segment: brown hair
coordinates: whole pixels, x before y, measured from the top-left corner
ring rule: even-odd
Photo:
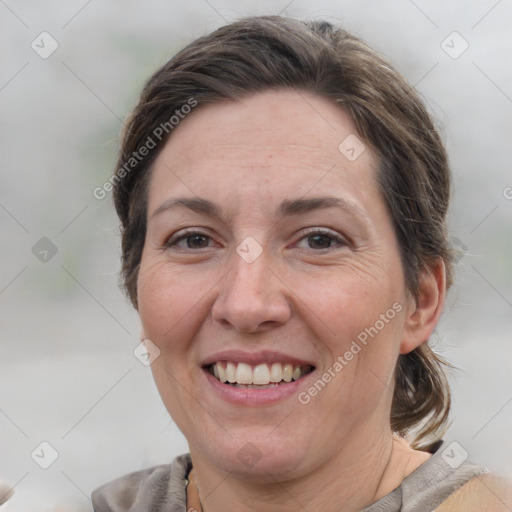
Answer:
[[[122,240],[122,276],[124,288],[137,309],[137,278],[146,232],[147,188],[152,163],[172,132],[169,116],[187,104],[202,104],[240,98],[248,94],[271,89],[291,88],[315,93],[342,106],[351,114],[359,136],[380,156],[379,185],[392,217],[400,248],[406,284],[412,294],[417,297],[420,272],[428,271],[439,258],[445,262],[448,287],[452,281],[452,256],[446,233],[446,217],[450,192],[450,172],[445,148],[426,108],[416,92],[388,62],[361,40],[344,30],[322,21],[304,22],[276,16],[267,16],[242,19],[196,40],[177,54],[150,78],[142,91],[139,102],[126,124],[117,165],[118,172],[113,177],[115,206],[121,222]],[[436,440],[447,421],[450,405],[449,387],[442,366],[445,362],[424,342],[419,348],[398,358],[390,427],[401,435],[414,431],[416,447],[422,442]],[[144,159],[130,161],[157,128],[167,126]],[[128,160],[134,165],[127,169]]]

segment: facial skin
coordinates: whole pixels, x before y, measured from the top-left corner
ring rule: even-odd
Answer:
[[[309,510],[360,509],[390,491],[428,457],[392,439],[389,424],[393,386],[393,371],[399,354],[409,352],[428,338],[440,315],[444,293],[443,264],[422,277],[418,301],[406,289],[396,236],[376,179],[378,159],[369,147],[353,162],[337,149],[341,142],[356,131],[349,115],[327,100],[312,94],[283,90],[255,94],[239,102],[224,102],[200,107],[179,124],[154,164],[148,194],[148,226],[138,280],[138,302],[144,337],[150,339],[162,352],[152,365],[155,381],[168,412],[187,438],[198,483],[206,510],[297,510],[297,502]],[[200,363],[216,352],[230,349],[253,353],[270,349],[313,363],[316,370],[299,382],[297,392],[273,404],[234,404],[222,399],[208,381]],[[402,309],[378,331],[326,386],[306,404],[299,403],[298,394],[307,391],[349,348],[358,335],[393,308],[398,303]],[[322,197],[337,198],[344,204],[281,216],[277,213],[282,202]],[[219,218],[181,206],[160,208],[169,198],[183,198],[211,200],[222,212]],[[250,264],[235,249],[249,236],[262,247],[262,253]],[[258,453],[259,461],[249,466],[237,456],[241,449]],[[173,245],[165,245],[186,234],[190,234]]]

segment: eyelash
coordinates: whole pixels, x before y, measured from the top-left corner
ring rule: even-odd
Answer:
[[[345,238],[326,228],[315,228],[303,234],[299,241],[315,236],[321,235],[329,238],[340,246],[348,246],[349,244]],[[205,238],[212,239],[209,235],[203,232],[195,230],[191,230],[189,231],[181,232],[178,237],[175,235],[169,238],[164,244],[164,249],[169,249],[176,246],[181,241],[194,236],[200,236]],[[323,251],[334,248],[332,246],[317,250],[308,248],[317,252]],[[182,247],[178,249],[196,251],[193,249],[188,247],[184,248]]]

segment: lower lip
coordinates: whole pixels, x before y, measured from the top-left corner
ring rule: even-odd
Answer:
[[[238,388],[221,382],[205,369],[202,369],[208,383],[225,401],[239,405],[263,405],[275,403],[285,399],[292,395],[297,394],[300,387],[302,387],[314,372],[314,370],[308,374],[300,378],[299,380],[269,388],[255,389],[250,389]]]

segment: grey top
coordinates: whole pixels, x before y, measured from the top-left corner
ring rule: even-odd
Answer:
[[[187,477],[192,467],[190,454],[184,454],[176,457],[171,464],[157,466],[123,476],[95,490],[92,494],[92,501],[95,512],[186,512],[186,493]],[[461,453],[449,445],[440,442],[435,452],[429,459],[403,481],[400,486],[361,512],[431,512],[442,503],[455,491],[474,477],[487,471],[483,468],[466,460],[462,462]]]

